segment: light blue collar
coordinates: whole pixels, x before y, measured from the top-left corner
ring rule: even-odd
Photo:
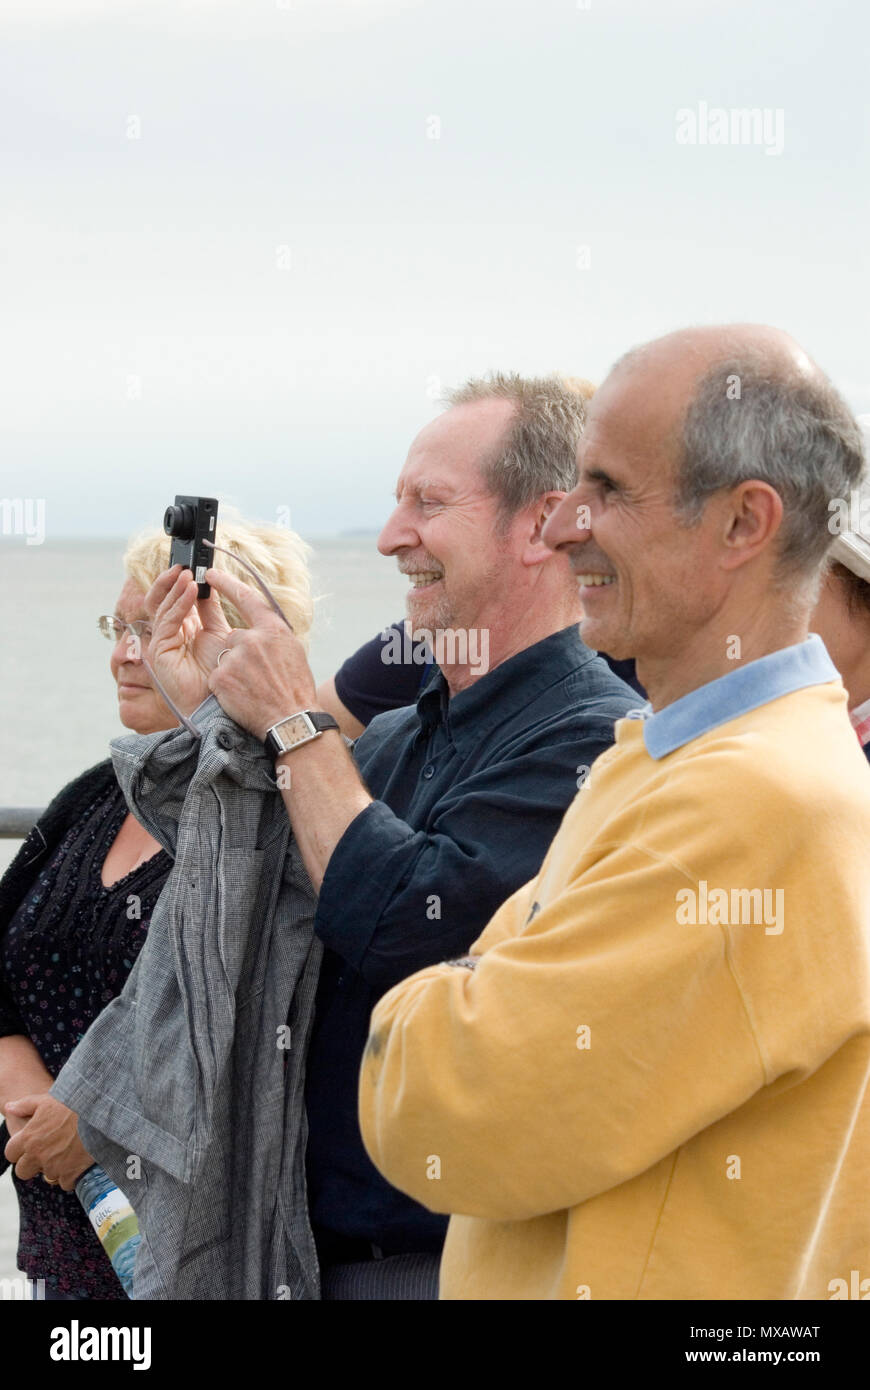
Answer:
[[[805,641],[771,653],[736,669],[692,691],[654,714],[649,703],[638,714],[645,719],[643,734],[646,748],[652,758],[661,759],[714,728],[782,696],[804,688],[837,680],[839,675],[820,637],[812,633]]]

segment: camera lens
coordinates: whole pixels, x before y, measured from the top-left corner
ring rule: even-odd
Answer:
[[[169,506],[165,512],[163,526],[166,533],[171,536],[179,539],[188,540],[193,538],[195,530],[195,518],[194,509],[191,505]]]

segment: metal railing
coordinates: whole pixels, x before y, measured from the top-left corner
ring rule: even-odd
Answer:
[[[5,807],[0,807],[0,839],[22,839],[26,837],[30,830],[43,813],[45,807]]]

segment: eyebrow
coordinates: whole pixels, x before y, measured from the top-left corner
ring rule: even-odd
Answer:
[[[425,492],[436,493],[449,497],[451,490],[447,483],[430,480],[424,478],[405,486],[404,490],[414,496],[420,496]],[[395,494],[396,501],[400,501],[400,494],[397,487]]]
[[[581,480],[585,480],[593,482],[606,482],[611,484],[615,487],[621,486],[618,480],[605,470],[600,468],[593,468],[581,470]]]

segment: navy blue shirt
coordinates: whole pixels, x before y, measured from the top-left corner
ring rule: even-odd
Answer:
[[[322,1255],[328,1250],[325,1232],[375,1243],[387,1253],[441,1249],[447,1222],[397,1191],[383,1179],[365,1153],[357,1122],[358,1075],[373,1006],[390,987],[423,967],[464,954],[505,899],[536,874],[566,810],[597,756],[613,743],[615,721],[639,704],[637,695],[583,644],[576,625],[550,636],[503,663],[451,699],[442,673],[436,666],[414,705],[378,716],[353,747],[358,767],[375,801],[355,818],[333,851],[322,886],[314,927],[325,948],[305,1085],[310,1132],[307,1153],[310,1212]]]
[[[402,638],[407,624],[399,620],[365,643],[343,662],[334,677],[336,692],[342,703],[359,722],[366,726],[380,713],[414,703],[430,675],[433,663],[431,654],[425,655],[423,644],[405,640],[411,656],[398,663],[384,659],[392,637]],[[601,653],[611,670],[646,700],[646,693],[637,678],[633,659],[615,660],[605,653]]]

